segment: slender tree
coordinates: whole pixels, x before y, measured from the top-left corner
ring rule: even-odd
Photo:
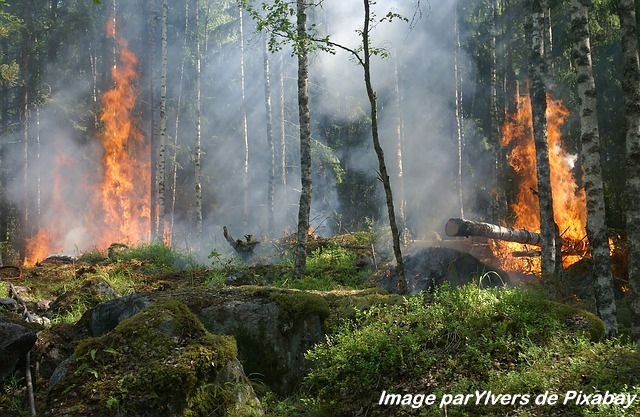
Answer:
[[[197,245],[200,246],[203,230],[202,195],[202,184],[201,161],[202,150],[201,149],[201,75],[200,34],[199,21],[200,9],[200,0],[196,0],[195,7],[195,21],[194,26],[196,50],[195,65],[196,111],[195,125],[196,129],[195,136],[195,192],[196,214],[196,223]]]
[[[176,109],[172,155],[172,177],[171,196],[170,219],[170,227],[169,244],[172,241],[175,221],[175,211],[177,191],[178,167],[177,159],[178,149],[178,141],[180,129],[180,119],[182,100],[184,85],[184,78],[185,62],[187,58],[187,43],[189,28],[189,4],[190,0],[185,0],[185,22],[183,38],[182,53],[182,57],[179,72],[179,82]]]
[[[403,295],[407,290],[407,285],[405,277],[404,265],[400,240],[400,236],[397,224],[392,191],[385,161],[383,150],[380,143],[377,121],[377,111],[376,94],[373,89],[370,70],[371,68],[370,61],[372,53],[370,47],[370,27],[372,20],[372,16],[370,8],[370,0],[364,0],[364,27],[361,33],[363,49],[363,57],[362,64],[364,71],[364,78],[370,105],[372,136],[375,151],[378,159],[379,169],[379,175],[384,187],[389,220],[392,234],[394,255],[396,260],[396,271],[399,281],[399,290]]]
[[[631,314],[632,318],[631,335],[632,339],[640,344],[640,198],[637,198],[640,194],[640,64],[638,50],[636,14],[636,8],[634,0],[617,0],[617,11],[620,19],[622,35],[623,65],[623,78],[622,82],[625,106],[626,126],[626,160],[625,164],[626,174],[625,190],[626,210],[626,223],[628,266]]]
[[[161,36],[161,61],[160,102],[159,126],[160,130],[157,161],[157,184],[158,218],[157,239],[164,242],[165,228],[165,198],[166,192],[165,188],[166,180],[166,155],[167,117],[166,113],[167,89],[167,21],[168,7],[167,0],[163,0],[162,7]]]
[[[306,267],[306,246],[310,224],[310,212],[312,197],[312,172],[311,149],[311,134],[309,100],[308,83],[308,69],[309,65],[308,56],[309,46],[307,28],[307,5],[304,0],[296,0],[296,53],[298,60],[298,103],[300,138],[301,192],[299,206],[294,268],[293,275],[296,280],[303,277]]]
[[[406,200],[404,174],[404,159],[403,155],[404,149],[404,130],[403,125],[402,100],[400,90],[400,78],[398,66],[398,52],[396,47],[393,54],[394,62],[394,89],[393,93],[394,99],[394,105],[396,113],[395,127],[396,143],[396,159],[398,175],[399,199],[399,217],[403,240],[406,243],[409,237],[409,231],[407,227],[406,212]]]
[[[530,21],[528,25],[529,61],[530,94],[531,100],[534,140],[536,151],[536,157],[538,188],[537,192],[540,209],[540,228],[543,239],[542,244],[541,270],[544,281],[551,281],[556,276],[561,265],[557,265],[557,257],[556,250],[561,250],[556,245],[558,232],[554,217],[550,173],[549,154],[547,133],[545,71],[543,25],[544,17],[542,0],[529,0],[530,12]]]
[[[274,205],[275,183],[275,150],[273,132],[273,118],[271,105],[270,70],[270,66],[268,46],[268,38],[264,35],[263,50],[263,57],[265,80],[265,102],[266,124],[266,129],[267,141],[269,149],[269,164],[267,200],[267,227],[269,235],[273,237],[274,229]]]
[[[464,199],[463,162],[464,145],[463,132],[463,119],[461,107],[462,102],[461,81],[461,76],[459,68],[460,42],[460,38],[458,24],[458,7],[459,3],[456,1],[454,20],[454,28],[456,39],[454,54],[454,76],[455,80],[454,103],[454,108],[456,132],[457,164],[456,187],[458,196],[459,213],[460,217],[464,219]]]
[[[238,7],[239,11],[239,33],[240,55],[240,71],[241,93],[241,121],[243,144],[243,167],[242,171],[243,197],[243,225],[246,226],[248,221],[249,197],[249,146],[245,89],[245,59],[244,36],[244,16],[242,7]]]
[[[605,325],[605,337],[613,337],[617,336],[617,327],[616,306],[614,297],[611,259],[609,249],[605,211],[605,206],[600,155],[600,139],[596,101],[596,89],[592,67],[588,14],[589,0],[571,0],[571,21],[573,36],[573,51],[572,56],[577,73],[581,128],[582,158],[584,173],[588,221],[587,222],[587,231],[593,263],[593,275],[594,279],[597,310]]]

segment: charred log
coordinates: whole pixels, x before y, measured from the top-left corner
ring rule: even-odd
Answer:
[[[230,235],[226,226],[223,226],[223,234],[225,238],[230,245],[241,257],[246,258],[252,256],[254,249],[260,242],[254,239],[252,234],[244,235],[245,240],[235,239]]]
[[[453,237],[459,236],[468,237],[475,236],[533,245],[537,246],[541,246],[542,242],[542,236],[538,233],[520,229],[515,229],[487,223],[471,221],[457,218],[450,218],[445,227],[445,231],[448,236]]]

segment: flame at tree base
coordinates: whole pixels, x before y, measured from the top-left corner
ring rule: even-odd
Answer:
[[[573,173],[577,157],[568,153],[563,143],[560,130],[569,113],[562,103],[547,96],[547,133],[548,137],[554,217],[562,239],[566,242],[570,253],[563,255],[563,266],[566,267],[578,261],[588,254],[588,244],[586,236],[586,198],[584,189],[578,186]],[[537,188],[536,156],[532,125],[531,103],[528,95],[518,96],[518,111],[508,117],[502,128],[502,146],[510,146],[509,163],[516,175],[518,182],[518,188],[515,202],[509,206],[514,216],[512,227],[536,232],[540,232],[540,218]],[[541,256],[526,256],[514,257],[513,253],[526,254],[540,249],[517,243],[490,240],[491,251],[500,262],[500,266],[503,270],[539,274],[541,267]]]
[[[61,180],[67,172],[81,172],[64,153],[65,146],[55,147],[60,154],[55,156],[55,160],[65,162],[54,164],[52,175],[54,184],[49,205],[55,213],[47,221],[40,219],[42,225],[34,236],[26,241],[27,250],[22,264],[30,266],[52,254],[64,252],[65,240],[75,238],[73,244],[80,249],[87,249],[86,245],[100,249],[105,249],[114,242],[132,244],[149,241],[150,229],[150,147],[137,126],[137,120],[133,117],[136,101],[135,81],[138,75],[136,57],[128,48],[126,41],[115,34],[111,19],[106,31],[119,45],[119,61],[111,70],[114,86],[102,95],[102,111],[100,118],[102,133],[99,139],[102,155],[100,161],[100,178],[92,184],[67,184]],[[62,197],[63,189],[67,190],[78,187],[87,193],[86,204],[81,208],[68,209],[69,202]],[[78,247],[79,239],[84,247]]]

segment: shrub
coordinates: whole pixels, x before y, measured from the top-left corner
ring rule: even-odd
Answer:
[[[382,391],[401,393],[434,393],[440,398],[443,393],[471,393],[488,390],[494,393],[539,393],[547,390],[559,392],[568,390],[630,392],[626,387],[640,382],[640,376],[630,371],[611,375],[615,369],[634,369],[640,358],[635,348],[617,343],[595,343],[591,341],[593,325],[588,321],[602,322],[588,313],[549,301],[540,293],[525,290],[505,288],[482,290],[472,284],[455,289],[440,287],[431,295],[420,294],[407,299],[403,305],[375,307],[359,315],[356,322],[346,322],[323,344],[315,347],[307,356],[315,365],[307,380],[315,394],[320,415],[357,415],[367,409],[367,415],[442,415],[443,411],[436,406],[423,408],[376,406]],[[472,405],[449,408],[450,415],[504,415],[509,410],[520,416],[539,415],[549,410],[528,406],[483,406],[481,412]],[[573,415],[607,415],[608,409],[594,406],[589,408],[568,405],[564,408],[550,409],[552,413],[568,412]],[[624,411],[633,416],[639,409],[635,407]]]

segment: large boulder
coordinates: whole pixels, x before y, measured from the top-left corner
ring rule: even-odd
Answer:
[[[37,338],[36,332],[25,325],[17,322],[7,321],[1,318],[0,323],[0,381],[13,373],[17,365],[33,347]]]
[[[436,286],[446,282],[455,287],[473,282],[482,287],[492,287],[505,285],[510,283],[508,275],[503,271],[489,266],[468,253],[445,247],[430,247],[420,249],[404,257],[405,277],[409,294],[415,294],[424,290],[431,290]],[[394,271],[384,271],[375,275],[375,284],[391,292],[398,292],[398,278]]]
[[[45,416],[53,417],[73,415],[79,417],[121,415],[145,417],[202,416],[260,416],[264,413],[237,359],[237,347],[232,337],[212,334],[206,330],[198,318],[180,301],[166,298],[157,301],[122,322],[103,336],[86,339],[79,344],[71,358],[63,362],[54,374],[55,379],[51,381]]]
[[[325,341],[324,320],[329,316],[329,305],[323,297],[309,292],[262,287],[238,287],[234,288],[196,288],[172,292],[170,296],[184,301],[201,320],[206,328],[213,333],[231,335],[237,340],[239,356],[248,375],[253,378],[259,379],[275,392],[284,395],[292,393],[299,386],[310,367],[310,362],[305,359],[304,354],[316,344]]]

